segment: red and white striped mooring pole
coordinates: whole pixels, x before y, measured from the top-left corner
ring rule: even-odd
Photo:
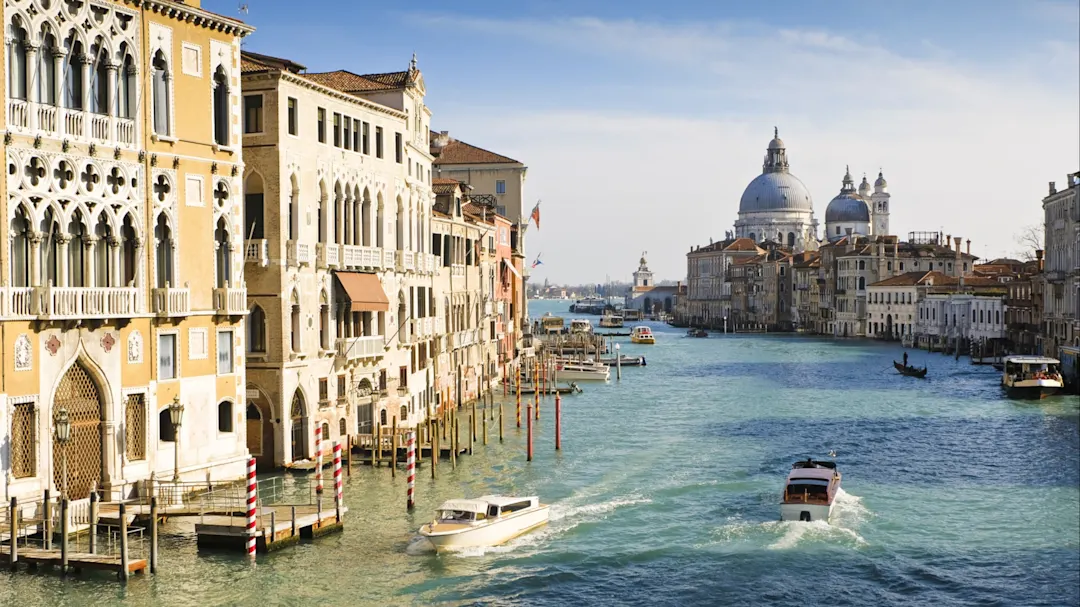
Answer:
[[[247,492],[246,531],[247,535],[246,550],[248,557],[254,558],[256,553],[256,511],[257,503],[256,462],[255,458],[249,458],[247,464]]]
[[[407,435],[407,500],[407,509],[411,510],[415,507],[414,498],[415,476],[415,432],[413,431]]]
[[[323,453],[322,450],[322,438],[321,425],[316,425],[315,430],[315,440],[316,462],[315,472],[316,488],[316,493],[321,495],[323,493],[322,472]]]
[[[337,522],[341,522],[343,499],[342,500],[341,451],[342,448],[339,442],[335,440],[333,443],[333,467],[334,487],[335,491],[334,495],[336,515]]]

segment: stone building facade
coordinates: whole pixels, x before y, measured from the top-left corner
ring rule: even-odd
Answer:
[[[1044,351],[1047,355],[1056,356],[1060,346],[1080,347],[1080,172],[1067,175],[1066,186],[1058,191],[1055,183],[1050,183],[1048,196],[1043,199],[1045,247],[1043,321]]]
[[[5,56],[4,170],[0,259],[0,422],[6,497],[38,496],[47,488],[84,501],[93,491],[112,499],[146,478],[238,478],[245,466],[244,290],[242,286],[242,180],[240,40],[253,29],[238,21],[202,10],[197,2],[51,2],[44,0],[9,0],[4,3]],[[54,441],[55,420],[66,413],[72,427],[71,442],[64,447]],[[184,408],[177,428],[168,409],[174,401]]]

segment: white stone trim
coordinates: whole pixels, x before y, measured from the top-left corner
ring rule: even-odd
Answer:
[[[208,328],[202,327],[188,329],[188,360],[203,360],[208,359],[209,353],[209,345],[208,341],[209,333]]]
[[[203,78],[203,51],[202,46],[188,41],[182,42],[181,61],[182,73],[185,75],[199,78]],[[189,61],[189,51],[193,51],[195,56],[193,60]]]

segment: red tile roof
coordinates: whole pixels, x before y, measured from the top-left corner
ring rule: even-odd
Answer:
[[[725,251],[743,251],[748,252],[761,250],[752,239],[743,237],[744,238],[738,238],[731,242],[732,243],[724,248]]]
[[[451,138],[447,144],[438,150],[438,155],[432,163],[436,165],[445,164],[489,164],[520,163],[512,158]],[[439,137],[440,133],[432,132],[430,140],[434,141]]]
[[[432,179],[432,185],[457,185],[461,183],[459,180],[448,178],[437,177]]]

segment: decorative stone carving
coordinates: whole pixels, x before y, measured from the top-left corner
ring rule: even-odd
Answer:
[[[20,334],[16,340],[14,346],[14,367],[15,371],[24,371],[32,369],[32,363],[33,357],[31,340],[27,334]]]
[[[112,349],[116,342],[116,340],[111,332],[106,332],[104,336],[101,339],[101,345],[106,353],[110,353]]]
[[[137,330],[133,330],[129,335],[127,342],[127,360],[129,364],[139,364],[143,362],[143,343],[141,333]]]
[[[61,342],[55,334],[52,334],[46,342],[44,347],[49,351],[50,355],[55,356],[57,353],[61,345]]]

